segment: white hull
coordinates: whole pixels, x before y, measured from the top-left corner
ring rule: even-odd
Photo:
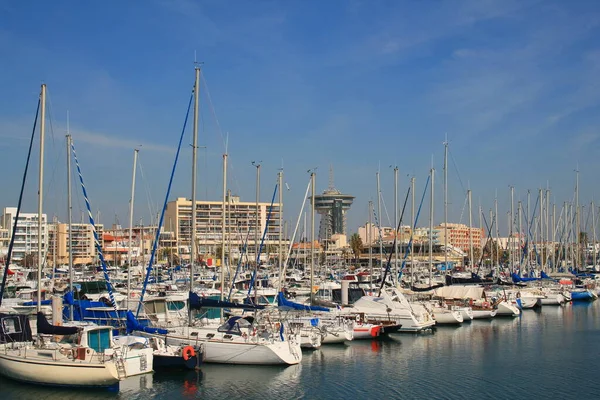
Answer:
[[[542,299],[541,297],[521,296],[520,298],[521,308],[524,309],[531,309],[536,307],[540,307],[542,304]]]
[[[62,386],[111,386],[119,382],[116,364],[112,362],[98,363],[93,363],[77,360],[67,359],[56,361],[51,357],[40,358],[44,356],[35,357],[38,353],[37,349],[20,350],[0,350],[0,373],[10,378],[24,382],[47,385]]]
[[[516,306],[505,301],[503,301],[499,303],[497,307],[497,311],[496,315],[499,316],[509,316],[514,317],[519,316],[521,312],[520,311]]]
[[[306,328],[302,328],[300,331],[300,344],[301,348],[310,349],[316,349],[321,347],[322,341],[322,335],[318,329]]]
[[[302,355],[299,341],[293,341],[254,342],[248,339],[236,338],[235,341],[224,339],[219,339],[199,340],[198,337],[203,333],[199,333],[195,336],[182,336],[175,334],[169,334],[167,341],[169,345],[184,345],[201,346],[203,353],[203,362],[210,363],[237,364],[260,365],[271,365],[284,364],[291,365],[300,363]],[[140,336],[165,338],[165,335],[137,332]]]
[[[496,316],[497,312],[498,311],[493,309],[485,310],[474,310],[476,309],[472,310],[473,314],[473,319],[490,319]]]
[[[354,336],[352,331],[340,330],[335,332],[330,330],[328,330],[325,334],[322,339],[322,344],[338,344],[345,343],[345,341],[352,341]]]
[[[565,298],[562,294],[558,293],[559,294],[547,294],[546,297],[541,300],[541,304],[544,305],[560,305],[565,303]]]
[[[361,324],[359,325],[355,325],[353,331],[353,339],[356,340],[373,339],[379,337],[381,333],[381,326],[373,324]]]
[[[461,314],[463,318],[463,322],[467,322],[471,321],[474,317],[472,308],[470,307],[453,307],[453,310],[459,311]]]
[[[445,309],[434,308],[433,315],[434,313],[434,318],[437,324],[444,324],[455,325],[462,324],[463,320],[462,314],[458,311],[453,311]]]

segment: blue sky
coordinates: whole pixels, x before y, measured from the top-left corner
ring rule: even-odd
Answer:
[[[291,190],[285,192],[286,219],[295,221],[309,176],[306,171],[317,166],[317,190],[328,187],[329,166],[333,164],[336,188],[357,197],[348,217],[350,232],[368,219],[368,199],[377,200],[375,173],[380,169],[383,196],[389,215],[393,219],[393,165],[400,167],[400,199],[404,198],[409,176],[416,176],[419,197],[433,159],[436,174],[436,222],[441,222],[443,142],[447,134],[452,158],[449,164],[449,212],[451,220],[464,222],[464,188],[471,186],[474,205],[489,210],[497,193],[503,231],[509,206],[509,185],[514,185],[516,197],[525,200],[527,190],[550,186],[553,202],[572,201],[576,167],[580,167],[580,203],[600,200],[597,186],[600,108],[600,4],[596,1],[315,1],[115,1],[90,2],[58,1],[48,2],[0,1],[0,168],[3,172],[0,206],[15,206],[40,84],[49,85],[49,126],[46,156],[46,213],[65,219],[66,197],[64,140],[67,113],[94,211],[101,210],[101,222],[126,224],[134,147],[141,145],[135,218],[149,221],[150,210],[162,203],[194,76],[194,54],[203,64],[202,109],[198,188],[198,198],[221,198],[221,161],[227,134],[230,154],[229,187],[244,200],[254,201],[254,160],[263,160],[261,200],[269,201],[280,167]],[[191,132],[189,128],[171,197],[191,197]],[[36,211],[37,160],[27,188],[25,211]],[[75,187],[75,214],[83,207],[79,187]]]

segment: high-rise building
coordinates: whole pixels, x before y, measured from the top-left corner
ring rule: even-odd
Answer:
[[[353,202],[354,196],[343,194],[334,187],[333,178],[333,169],[330,168],[329,188],[319,195],[315,195],[315,211],[320,214],[320,221],[318,238],[322,241],[325,240],[330,240],[332,236],[337,234],[346,235],[346,214]]]
[[[17,226],[11,259],[15,261],[21,261],[27,254],[31,254],[37,257],[38,245],[38,213],[20,213],[18,223],[16,220],[17,207],[7,207],[3,209],[3,213],[0,218],[3,228],[8,230],[10,236],[12,234],[13,226],[16,222]],[[41,218],[42,224],[42,258],[44,258],[47,252],[48,235],[47,232],[47,218],[46,214],[42,214]]]
[[[482,248],[482,240],[484,237],[482,229],[478,228],[470,228],[463,224],[448,223],[446,229],[448,234],[447,243],[450,246],[460,249],[468,254],[470,249],[471,242],[474,248]],[[445,242],[445,235],[444,222],[437,227],[433,228],[438,232],[438,243],[443,245]]]
[[[97,261],[98,254],[95,243],[92,225],[85,223],[72,223],[71,246],[74,264],[88,264]],[[68,264],[69,260],[69,249],[68,245],[69,237],[69,225],[65,223],[55,222],[48,225],[48,254],[47,263],[56,266]],[[103,225],[97,223],[96,228],[101,247],[103,245]]]
[[[262,256],[268,253],[272,255],[277,253],[276,247],[279,242],[279,235],[283,228],[279,226],[279,219],[280,207],[279,203],[274,203],[271,210],[271,203],[259,202],[257,208],[255,202],[242,202],[238,196],[228,196],[224,211],[222,201],[196,201],[196,231],[195,235],[197,254],[202,255],[208,254],[216,255],[225,239],[228,253],[234,258],[239,254],[239,250],[246,242],[247,252],[255,254],[256,242],[257,237],[260,245],[269,218],[268,228],[264,237]],[[189,259],[189,249],[191,245],[191,239],[192,203],[190,199],[178,198],[177,200],[169,202],[165,213],[164,226],[166,230],[174,232],[179,251],[183,258]],[[283,237],[283,245],[286,251],[289,242]],[[225,217],[225,233],[222,227],[224,215]],[[256,226],[256,218],[258,212],[258,226]]]

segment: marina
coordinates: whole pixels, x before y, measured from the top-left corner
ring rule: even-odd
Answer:
[[[256,399],[275,396],[287,398],[331,398],[350,397],[371,398],[373,393],[390,398],[480,398],[484,399],[549,398],[576,399],[582,396],[593,398],[600,389],[594,369],[589,365],[595,365],[598,354],[594,344],[600,337],[600,301],[527,311],[519,318],[474,321],[458,327],[441,327],[431,334],[399,334],[377,341],[354,341],[344,345],[325,346],[305,353],[301,364],[286,367],[203,365],[199,371],[155,373],[122,381],[120,391],[80,391],[76,389],[51,389],[18,383],[0,376],[0,390],[4,399],[41,398],[52,400],[86,397],[92,399],[196,398],[211,399]]]
[[[592,2],[442,1],[435,8],[416,2],[220,2],[189,0],[92,4],[67,0],[26,6],[19,3],[0,5],[0,50],[8,58],[0,77],[5,103],[0,112],[0,398],[5,399],[445,399],[588,399],[600,394],[596,370],[600,332],[600,207],[597,202],[600,97],[593,91],[600,72],[600,52],[594,40],[600,32],[600,7]]]

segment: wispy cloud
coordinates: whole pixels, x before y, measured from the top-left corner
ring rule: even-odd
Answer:
[[[83,142],[95,146],[99,146],[107,148],[130,149],[140,148],[146,151],[152,151],[171,154],[176,150],[172,147],[160,144],[146,142],[142,140],[126,139],[127,135],[121,135],[117,136],[83,130],[79,130],[75,129],[72,134],[74,142]]]

